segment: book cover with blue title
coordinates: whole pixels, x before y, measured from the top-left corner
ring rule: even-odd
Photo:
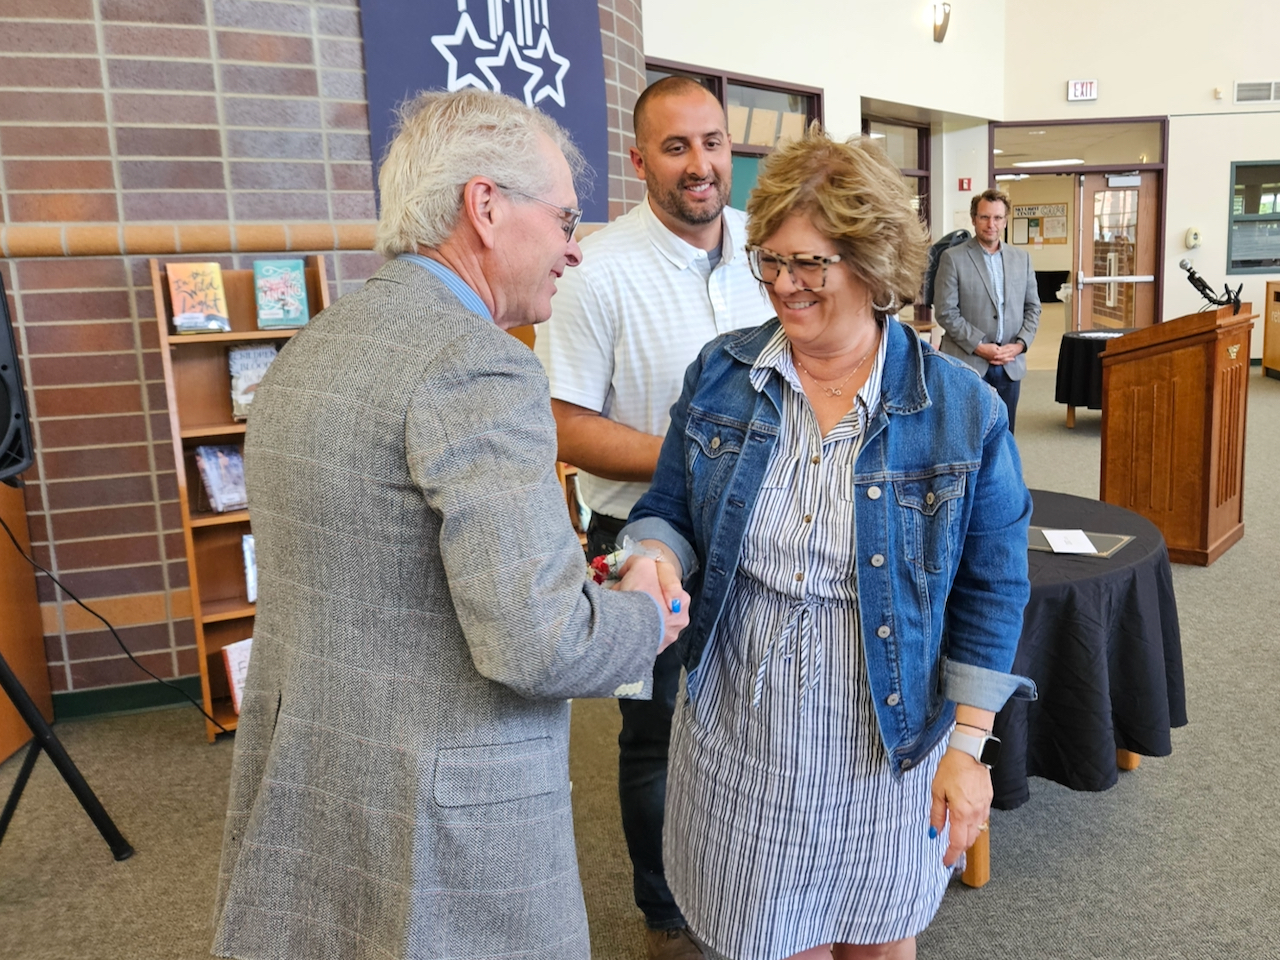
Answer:
[[[303,260],[262,260],[253,262],[259,329],[298,327],[305,325],[309,318],[304,267]]]

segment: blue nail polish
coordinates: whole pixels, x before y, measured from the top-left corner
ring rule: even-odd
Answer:
[[[679,598],[671,600],[671,613],[681,613],[681,602]]]
[[[931,824],[929,827],[928,833],[929,839],[936,839],[938,835],[937,829]]]

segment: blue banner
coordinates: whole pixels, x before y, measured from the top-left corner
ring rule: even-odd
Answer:
[[[372,150],[376,170],[391,138],[397,104],[425,89],[457,90],[468,86],[507,93],[547,113],[568,130],[595,174],[580,196],[585,221],[608,221],[608,155],[607,116],[598,0],[360,0]]]

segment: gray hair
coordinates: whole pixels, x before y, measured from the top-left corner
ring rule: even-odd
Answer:
[[[396,135],[389,146],[378,175],[381,209],[374,249],[386,257],[442,244],[453,232],[462,209],[462,189],[473,176],[484,175],[505,186],[539,197],[553,187],[553,175],[539,153],[539,134],[545,134],[563,152],[576,185],[586,172],[586,163],[566,131],[545,114],[503,94],[465,88],[456,92],[426,91],[400,106]]]

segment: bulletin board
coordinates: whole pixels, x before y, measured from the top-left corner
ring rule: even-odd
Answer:
[[[1011,243],[1018,245],[1066,244],[1068,240],[1068,203],[1013,206],[1011,222]]]

